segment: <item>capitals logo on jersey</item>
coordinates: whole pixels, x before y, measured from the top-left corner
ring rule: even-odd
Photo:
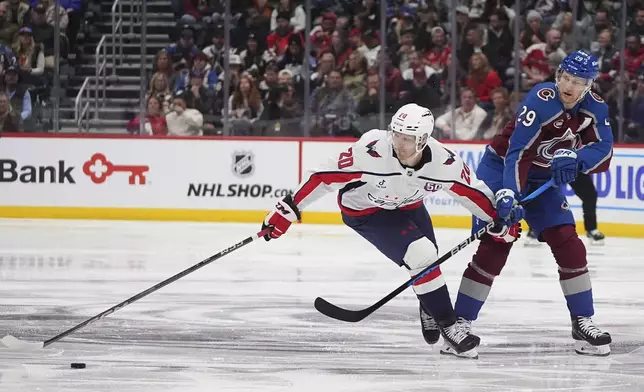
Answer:
[[[448,166],[453,164],[455,161],[455,156],[456,156],[453,152],[446,148],[444,148],[447,152],[449,155],[448,157],[443,164]]]
[[[366,145],[367,151],[368,154],[372,157],[376,158],[380,158],[382,156],[375,150],[375,146],[378,141],[379,140],[374,140]]]
[[[375,204],[382,207],[398,207],[404,205],[411,204],[419,201],[424,198],[424,194],[416,190],[412,195],[401,199],[398,197],[389,197],[387,194],[384,198],[370,193],[367,194],[368,199]]]

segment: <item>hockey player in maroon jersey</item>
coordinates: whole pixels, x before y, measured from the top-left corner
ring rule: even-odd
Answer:
[[[591,318],[594,314],[593,298],[585,248],[575,229],[575,222],[561,187],[575,180],[580,172],[588,174],[607,170],[612,156],[613,137],[608,118],[608,108],[604,100],[589,90],[598,73],[598,60],[582,51],[577,51],[566,57],[558,69],[555,83],[547,82],[535,86],[519,105],[516,116],[488,146],[476,174],[495,192],[497,200],[514,201],[552,178],[558,187],[549,189],[525,207],[525,219],[540,240],[550,247],[558,267],[560,284],[566,300],[572,323],[572,334],[577,354],[609,355],[611,336],[597,327]],[[487,236],[482,238],[477,251],[463,275],[455,308],[460,324],[470,331],[472,321],[476,319],[489,293],[495,277],[500,274],[512,247],[512,243],[500,243]],[[508,210],[497,209],[501,218],[512,212]]]
[[[288,196],[278,202],[275,209],[266,216],[263,226],[273,228],[267,239],[279,238],[311,203],[328,192],[337,191],[339,205],[344,222],[394,262],[408,269],[412,277],[438,259],[438,250],[431,219],[423,203],[425,196],[440,190],[446,191],[481,220],[489,222],[496,218],[494,195],[486,185],[476,177],[458,156],[443,147],[441,143],[430,137],[434,127],[434,118],[430,110],[414,104],[408,104],[399,109],[392,119],[388,130],[371,130],[345,151],[329,160],[319,169],[314,171],[302,182],[293,196]],[[448,291],[439,267],[412,285],[421,303],[420,310],[424,339],[432,345],[442,335],[445,341],[444,351],[467,357],[477,358],[476,347],[481,339],[458,327]],[[518,238],[518,223],[506,219],[489,232],[497,241],[508,242]]]

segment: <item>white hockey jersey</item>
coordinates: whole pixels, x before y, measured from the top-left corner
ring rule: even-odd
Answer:
[[[422,163],[415,168],[403,166],[394,155],[393,149],[387,138],[387,131],[374,129],[364,134],[357,142],[336,157],[332,157],[323,165],[309,174],[298,188],[293,196],[294,202],[301,211],[314,201],[330,191],[338,191],[338,203],[342,212],[350,216],[366,215],[381,210],[410,209],[419,207],[427,195],[437,191],[444,190],[475,215],[485,221],[492,221],[496,216],[493,193],[483,181],[478,180],[475,174],[462,160],[459,156],[446,149],[440,142],[431,137],[423,153]]]

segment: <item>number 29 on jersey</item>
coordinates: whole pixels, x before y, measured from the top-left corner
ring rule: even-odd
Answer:
[[[533,110],[529,110],[527,106],[524,105],[521,109],[520,113],[517,117],[517,123],[520,123],[519,122],[523,125],[527,127],[531,126],[534,122],[536,118],[536,112]]]

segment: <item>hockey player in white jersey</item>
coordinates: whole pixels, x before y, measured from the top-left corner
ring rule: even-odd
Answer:
[[[331,158],[302,182],[292,197],[288,196],[278,202],[274,210],[266,216],[262,227],[273,229],[266,239],[277,238],[284,234],[292,223],[300,219],[300,211],[328,192],[338,191],[338,202],[344,222],[398,265],[407,268],[412,277],[438,259],[438,249],[430,217],[422,200],[432,192],[446,191],[480,219],[489,222],[496,218],[495,197],[486,184],[479,180],[463,161],[439,142],[430,137],[434,127],[434,118],[430,110],[414,104],[408,104],[399,109],[392,119],[388,130],[371,130],[345,151]],[[446,344],[441,352],[474,358],[478,356],[476,349],[481,339],[459,328],[445,281],[438,267],[412,285],[420,301],[420,312],[423,335],[428,344],[435,344],[441,334]],[[512,242],[518,238],[519,232],[517,222],[505,221],[496,226],[492,235],[500,241]]]

